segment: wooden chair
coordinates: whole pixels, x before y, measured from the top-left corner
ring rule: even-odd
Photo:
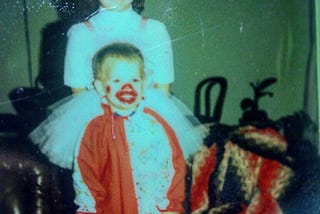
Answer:
[[[223,106],[227,90],[227,80],[223,77],[210,77],[203,80],[196,86],[194,100],[195,98],[194,114],[199,120],[202,123],[216,123],[220,122],[222,111]],[[218,85],[220,89],[214,106],[213,105],[214,103],[211,98],[212,90],[216,85]],[[204,113],[202,113],[202,108],[204,108]],[[203,107],[202,106],[204,103],[204,107]]]

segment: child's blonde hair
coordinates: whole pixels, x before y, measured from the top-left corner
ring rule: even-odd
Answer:
[[[102,81],[106,81],[108,79],[108,75],[110,72],[110,70],[115,61],[119,60],[119,59],[127,61],[135,61],[139,63],[140,67],[139,69],[140,73],[142,79],[144,79],[144,62],[143,57],[139,49],[132,45],[128,43],[114,43],[103,47],[103,48],[97,51],[93,58],[92,64],[93,70],[94,78]]]

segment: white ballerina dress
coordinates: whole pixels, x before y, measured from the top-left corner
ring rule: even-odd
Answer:
[[[92,58],[97,51],[104,46],[116,42],[125,42],[130,43],[140,49],[144,58],[147,87],[145,91],[146,102],[145,105],[162,116],[175,131],[186,160],[199,149],[204,137],[202,132],[189,121],[182,112],[181,107],[177,107],[177,103],[185,109],[185,105],[172,96],[168,97],[167,95],[153,87],[154,83],[161,84],[169,84],[174,81],[173,56],[170,37],[164,24],[153,19],[147,19],[139,15],[130,8],[121,12],[111,12],[101,8],[85,22],[73,25],[70,29],[68,33],[69,38],[66,53],[64,78],[65,84],[73,88],[89,88],[85,92],[81,92],[64,99],[53,105],[52,112],[47,119],[40,124],[29,136],[33,143],[39,147],[42,153],[46,155],[51,162],[63,168],[71,169],[73,165],[74,150],[81,140],[83,134],[88,123],[97,116],[103,114],[100,97],[92,86],[93,78],[92,65]]]

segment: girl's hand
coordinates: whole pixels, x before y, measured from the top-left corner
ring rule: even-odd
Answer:
[[[169,95],[171,91],[171,87],[170,84],[155,84],[154,86],[155,88],[160,90],[164,92]]]
[[[85,91],[87,89],[85,88],[71,88],[72,93],[74,94]]]

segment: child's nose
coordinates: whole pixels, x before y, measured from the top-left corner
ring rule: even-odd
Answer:
[[[133,86],[129,83],[125,83],[122,87],[121,89],[124,90],[128,91],[126,90],[132,90],[133,88]]]

